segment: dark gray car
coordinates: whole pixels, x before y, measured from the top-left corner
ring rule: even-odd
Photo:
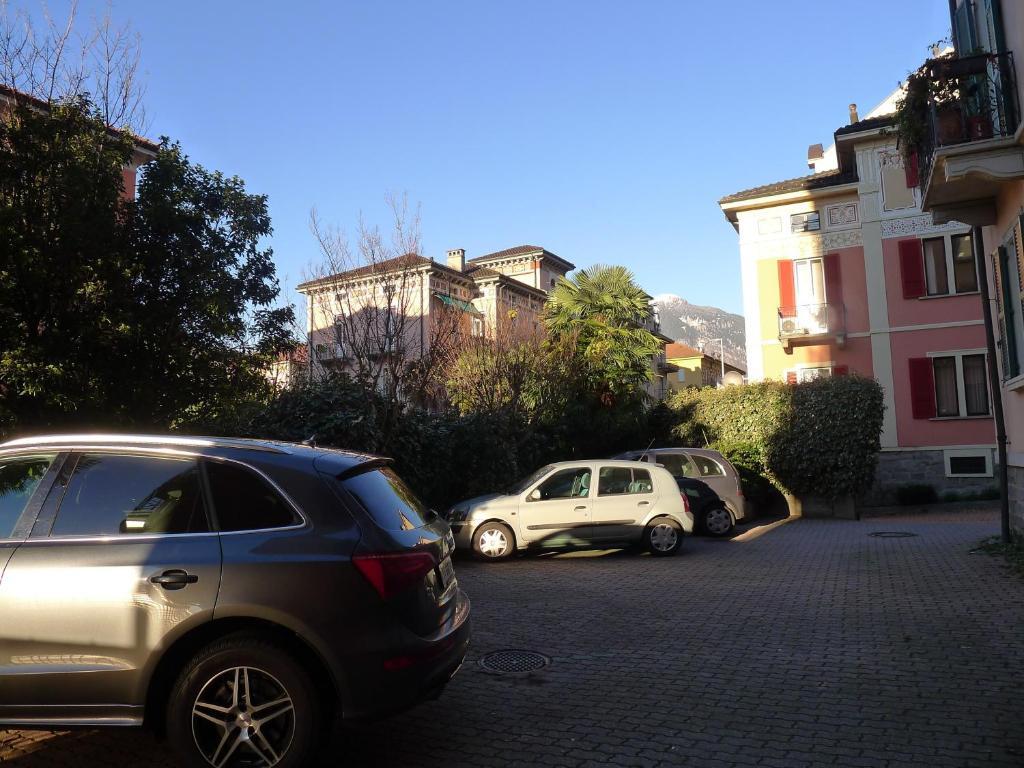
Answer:
[[[399,710],[438,693],[462,663],[469,639],[469,601],[457,585],[450,557],[454,543],[447,525],[424,507],[381,458],[283,443],[196,438],[91,435],[19,440],[0,445],[0,727],[134,726],[148,723],[165,730],[188,765],[305,765],[333,716],[364,717]]]
[[[748,519],[753,516],[753,511],[743,494],[737,469],[719,452],[709,449],[687,448],[657,448],[627,452],[617,455],[616,459],[641,460],[662,465],[675,477],[697,478],[707,484],[724,501],[724,507],[712,505],[696,520],[698,527],[713,536],[725,536],[732,532],[736,522]]]

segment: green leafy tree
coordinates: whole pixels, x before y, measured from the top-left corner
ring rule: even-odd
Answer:
[[[626,267],[597,265],[577,272],[574,276],[560,280],[551,293],[545,308],[545,325],[555,339],[570,339],[575,342],[581,370],[592,392],[607,406],[621,399],[634,399],[651,375],[651,358],[660,350],[661,342],[646,326],[651,317],[650,298],[636,283],[631,272]]]
[[[111,131],[86,98],[40,108],[19,104],[0,121],[0,429],[38,429],[61,425],[134,425],[164,428],[226,410],[237,400],[258,394],[264,385],[261,370],[271,354],[286,342],[293,310],[274,306],[279,292],[270,251],[259,244],[271,231],[265,197],[246,193],[242,182],[191,164],[178,146],[165,140],[143,174],[136,201],[123,198],[122,169],[130,160],[135,143],[129,134]]]

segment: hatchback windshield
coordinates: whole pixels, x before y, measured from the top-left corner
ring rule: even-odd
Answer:
[[[545,465],[511,487],[508,491],[508,495],[517,495],[524,492],[538,481],[549,472],[551,471],[553,465]]]

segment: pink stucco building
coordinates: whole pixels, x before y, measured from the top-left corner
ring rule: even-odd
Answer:
[[[862,119],[852,104],[849,123],[835,131],[832,146],[812,145],[807,156],[811,175],[748,189],[722,198],[719,205],[739,235],[749,379],[799,382],[822,376],[855,374],[877,379],[883,388],[886,406],[877,484],[866,502],[888,503],[900,485],[927,482],[939,492],[973,490],[993,485],[994,433],[991,396],[986,377],[986,344],[970,226],[956,221],[936,224],[922,209],[917,168],[904,163],[894,132],[895,93]]]

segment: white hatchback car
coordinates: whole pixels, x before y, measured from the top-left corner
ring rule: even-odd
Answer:
[[[692,533],[694,524],[688,503],[670,472],[661,466],[632,461],[612,460],[557,462],[542,467],[504,494],[492,494],[460,502],[447,511],[446,516],[454,534],[457,548],[471,550],[484,560],[500,560],[525,547],[598,546],[641,542],[653,555],[672,555],[678,551],[683,533]]]

